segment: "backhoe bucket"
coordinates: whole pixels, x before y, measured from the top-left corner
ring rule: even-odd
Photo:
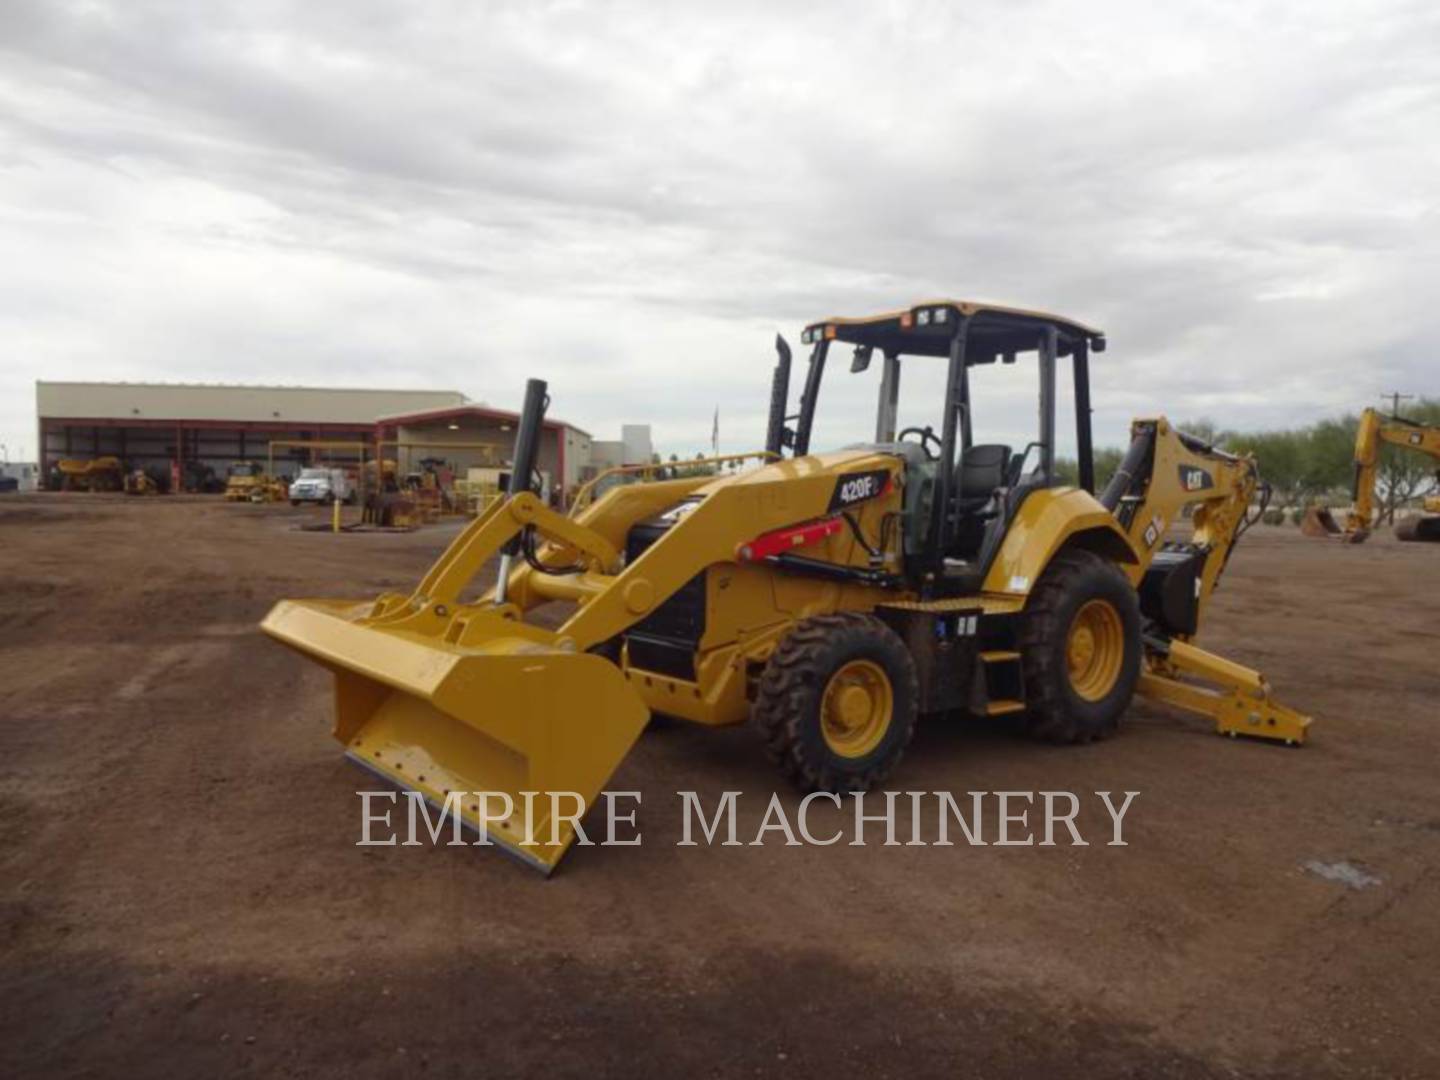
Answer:
[[[334,734],[352,760],[403,789],[421,793],[434,809],[447,809],[484,838],[548,874],[576,837],[575,825],[583,808],[590,806],[643,729],[649,713],[617,667],[601,657],[577,652],[553,636],[491,614],[475,613],[464,645],[396,623],[370,618],[374,605],[305,599],[278,603],[261,625],[266,633],[330,669],[336,676]]]
[[[1335,520],[1333,514],[1329,508],[1315,505],[1311,505],[1306,510],[1300,525],[1302,533],[1307,536],[1318,537],[1339,536],[1343,531],[1341,527]]]

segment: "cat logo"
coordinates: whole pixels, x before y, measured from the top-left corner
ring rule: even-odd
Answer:
[[[1188,492],[1192,492],[1206,490],[1214,487],[1214,480],[1210,473],[1197,467],[1183,465],[1179,466],[1179,476],[1182,489]]]
[[[830,512],[879,496],[887,490],[890,478],[889,472],[883,469],[860,473],[843,475],[838,480],[829,505]]]

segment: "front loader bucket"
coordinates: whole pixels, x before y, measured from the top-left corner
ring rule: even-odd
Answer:
[[[1300,527],[1303,534],[1307,536],[1318,537],[1339,536],[1343,531],[1341,527],[1335,520],[1333,514],[1329,508],[1316,505],[1312,505],[1307,508],[1301,521]]]
[[[617,667],[599,656],[583,653],[498,616],[480,614],[486,634],[469,646],[368,618],[373,605],[309,600],[279,602],[261,625],[266,633],[330,669],[336,676],[334,733],[352,760],[402,788],[421,793],[436,809],[447,807],[480,834],[548,875],[576,837],[572,815],[592,804],[645,725],[649,713]],[[502,816],[506,795],[513,812]]]

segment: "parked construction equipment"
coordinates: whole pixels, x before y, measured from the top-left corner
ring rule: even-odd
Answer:
[[[121,491],[123,484],[123,466],[119,458],[107,455],[89,459],[61,458],[55,466],[59,476],[59,488],[66,491]]]
[[[383,528],[412,528],[419,522],[416,507],[411,491],[401,491],[397,460],[384,459],[379,462],[371,461],[365,463],[362,473],[366,493],[362,513],[362,524]]]
[[[227,501],[257,503],[284,501],[288,496],[288,486],[284,480],[272,476],[265,472],[258,461],[241,461],[233,463],[228,469],[224,496]]]
[[[126,494],[133,495],[157,495],[162,493],[162,485],[158,479],[144,468],[135,468],[125,474],[123,487]]]
[[[264,471],[258,462],[248,461],[234,462],[228,469],[224,497],[228,501],[240,501],[249,502],[253,491],[260,486]]]
[[[1440,427],[1406,419],[1397,415],[1385,417],[1377,409],[1365,408],[1357,428],[1354,456],[1353,508],[1347,513],[1344,527],[1338,524],[1328,507],[1311,506],[1307,511],[1301,527],[1308,535],[1333,536],[1350,543],[1361,543],[1369,537],[1375,523],[1376,505],[1375,495],[1382,447],[1388,444],[1428,455],[1440,463]],[[1399,540],[1440,542],[1440,493],[1424,499],[1422,514],[1397,521],[1394,531]]]
[[[766,451],[779,460],[745,471],[616,486],[572,519],[552,510],[530,489],[547,388],[532,379],[518,429],[510,493],[463,530],[411,594],[387,593],[371,601],[295,600],[279,602],[262,624],[265,631],[336,674],[334,734],[354,761],[454,814],[527,862],[549,872],[575,837],[575,824],[544,793],[572,792],[591,804],[654,712],[713,726],[753,721],[776,765],[802,790],[840,793],[873,789],[898,765],[920,714],[1013,715],[1036,738],[1078,744],[1112,733],[1135,691],[1213,718],[1218,732],[1302,743],[1311,720],[1273,701],[1262,676],[1194,645],[1203,611],[1238,540],[1268,498],[1252,458],[1224,453],[1154,417],[1134,421],[1131,446],[1109,487],[1094,494],[1088,366],[1104,335],[1071,319],[991,305],[942,300],[870,318],[824,320],[803,331],[811,352],[797,411],[789,414],[790,349],[779,339]],[[853,346],[852,372],[883,362],[874,440],[829,453],[812,453],[811,438],[826,364],[840,343]],[[970,379],[1024,355],[1038,366],[1039,435],[1022,449],[975,441]],[[901,362],[944,362],[947,375],[939,426],[896,427]],[[1067,357],[1073,366],[1079,486],[1060,484],[1055,465],[1057,363]],[[575,603],[573,614],[553,631],[526,620],[533,608],[556,599]],[[474,576],[498,554],[495,586],[469,599]],[[1192,508],[1189,539],[1164,539],[1185,508]]]

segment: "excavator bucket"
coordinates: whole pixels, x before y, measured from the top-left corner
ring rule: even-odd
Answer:
[[[482,643],[466,646],[369,617],[374,605],[321,600],[280,601],[261,625],[266,633],[331,670],[335,677],[334,733],[353,761],[402,789],[420,793],[435,810],[449,811],[483,838],[548,874],[575,839],[580,811],[591,805],[647,723],[649,712],[613,664],[555,641],[537,640],[537,632],[517,634],[513,621],[479,612],[470,618],[494,624],[471,627]]]
[[[1343,531],[1340,525],[1336,521],[1331,510],[1327,507],[1312,505],[1306,509],[1300,525],[1301,530],[1304,535],[1314,537],[1328,537],[1341,535]]]

